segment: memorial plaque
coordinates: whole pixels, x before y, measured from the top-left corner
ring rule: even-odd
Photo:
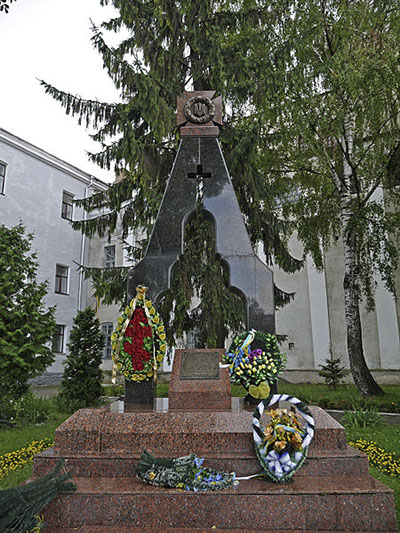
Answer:
[[[180,378],[183,379],[219,379],[219,352],[205,351],[204,352],[196,350],[192,352],[188,351],[182,354],[182,358]]]

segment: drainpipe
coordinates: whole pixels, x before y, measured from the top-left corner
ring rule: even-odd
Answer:
[[[78,311],[82,310],[82,303],[83,283],[84,275],[82,270],[80,270],[79,275],[78,296],[77,307]],[[83,265],[84,261],[86,244],[86,235],[82,232],[81,242],[80,259],[80,265]],[[93,176],[91,175],[89,184],[85,186],[84,199],[88,198],[88,189],[92,186],[93,182]],[[84,210],[83,220],[86,221],[87,217],[87,212],[88,211]]]

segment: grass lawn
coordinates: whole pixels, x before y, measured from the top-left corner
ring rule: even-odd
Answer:
[[[17,428],[8,428],[0,427],[0,455],[10,452],[15,451],[28,445],[35,440],[39,441],[47,437],[54,440],[55,429],[71,415],[64,413],[57,414],[51,413],[49,419],[41,425],[28,424],[23,422]],[[32,461],[22,468],[11,472],[0,480],[0,489],[12,487],[21,483],[31,476],[32,472]]]
[[[374,428],[346,428],[346,438],[348,442],[357,440],[359,438],[363,438],[369,441],[374,441],[386,451],[395,453],[397,458],[400,459],[400,426],[386,425],[382,425]],[[374,477],[389,487],[393,489],[395,501],[398,526],[400,524],[400,478],[387,475],[381,472],[375,467],[370,466],[370,474]]]

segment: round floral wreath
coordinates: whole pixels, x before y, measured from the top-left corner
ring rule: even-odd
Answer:
[[[275,382],[286,366],[286,354],[280,352],[276,337],[275,335],[267,334],[253,329],[249,332],[245,332],[235,337],[231,344],[228,351],[224,354],[223,359],[224,363],[230,364],[229,369],[231,380],[240,383],[248,390],[250,394],[256,398],[263,399],[269,396],[269,385]],[[263,348],[251,350],[251,344],[254,340],[259,341]]]
[[[116,329],[111,335],[112,345],[113,373],[112,380],[115,384],[117,371],[121,372],[127,381],[143,381],[151,379],[164,359],[167,346],[165,342],[166,338],[165,327],[162,320],[150,300],[145,295],[147,288],[139,285],[137,289],[137,295],[131,301],[118,321]]]
[[[253,435],[257,457],[267,476],[275,482],[284,482],[289,480],[305,461],[310,443],[314,435],[314,420],[308,407],[298,399],[285,394],[275,394],[260,402],[253,413]],[[269,411],[270,421],[265,428],[260,427],[261,419],[265,409],[271,407],[280,401],[285,401],[293,404],[304,420],[305,426],[301,426],[296,414],[284,409],[277,409]]]

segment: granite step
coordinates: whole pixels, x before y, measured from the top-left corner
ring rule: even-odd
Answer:
[[[157,412],[148,411],[119,413],[93,409],[81,409],[57,428],[55,435],[55,450],[61,454],[74,452],[81,453],[87,452],[121,453],[145,449],[150,450],[156,455],[182,456],[191,453],[206,457],[210,454],[233,452],[239,457],[254,454],[254,446],[252,432],[252,416],[248,411],[236,412]],[[346,441],[344,428],[321,408],[312,406],[311,409],[315,422],[315,433],[312,445],[314,450],[329,451],[346,450]]]
[[[83,526],[79,528],[79,533],[164,533],[210,533],[210,529],[198,528],[168,528],[156,529],[107,526]],[[268,532],[281,533],[315,533],[315,529],[290,530],[286,529],[266,529],[262,530],[256,529],[233,529],[229,528],[229,533],[258,533],[261,531],[268,533]],[[46,532],[51,533],[78,533],[76,528],[52,528],[46,528]],[[358,533],[358,530],[336,530],[336,533]],[[211,529],[212,533],[216,532],[227,531],[226,529],[215,528]],[[318,533],[332,533],[332,530],[318,530]],[[363,533],[376,533],[376,530],[364,530]]]
[[[69,531],[76,527],[80,531],[154,531],[183,530],[198,531],[211,529],[235,531],[324,531],[397,531],[392,490],[370,477],[331,477],[297,476],[288,484],[278,484],[258,479],[243,481],[235,488],[219,492],[202,492],[198,493],[148,486],[135,478],[76,478],[77,492],[63,494],[45,508],[46,532]]]
[[[34,476],[40,476],[50,472],[62,457],[65,461],[66,468],[73,476],[82,477],[134,477],[140,453],[125,452],[121,453],[95,453],[85,454],[61,452],[51,448],[35,456],[34,461]],[[302,468],[297,472],[296,476],[368,476],[368,460],[365,454],[348,446],[344,450],[326,451],[315,449],[311,445],[307,459]],[[238,476],[247,476],[261,471],[261,467],[257,459],[253,448],[252,452],[245,455],[238,456],[230,451],[222,454],[207,452],[205,464],[212,468],[223,471],[235,471]],[[162,457],[175,457],[170,454],[162,454]]]

